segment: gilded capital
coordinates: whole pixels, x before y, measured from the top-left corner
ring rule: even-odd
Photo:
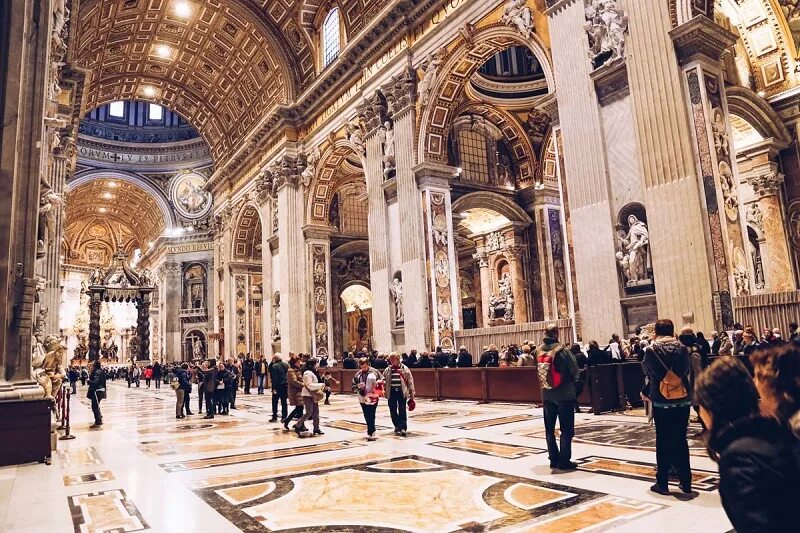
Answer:
[[[755,174],[747,178],[747,182],[752,186],[755,194],[759,199],[777,195],[784,180],[784,175],[773,170],[769,170],[764,172]]]
[[[408,67],[399,74],[391,78],[390,82],[383,86],[383,92],[392,115],[394,117],[412,108],[416,101],[417,74],[415,69]]]
[[[370,97],[365,99],[363,103],[358,106],[357,111],[359,117],[362,121],[366,129],[368,135],[375,133],[385,120],[387,116],[388,107],[386,98],[382,92],[378,90]]]

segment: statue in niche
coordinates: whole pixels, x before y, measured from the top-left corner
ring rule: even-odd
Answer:
[[[360,155],[365,155],[365,148],[363,131],[360,123],[358,119],[355,119],[347,123],[347,135],[349,140],[356,148]]]
[[[720,108],[716,108],[712,111],[713,119],[712,129],[716,152],[726,155],[729,155],[729,145],[727,125],[724,119],[723,113]]]
[[[506,25],[514,27],[526,38],[531,38],[534,31],[532,13],[529,7],[527,7],[527,0],[508,0],[500,20]]]
[[[315,146],[306,159],[306,166],[301,175],[304,186],[309,186],[315,174],[317,166],[321,158],[321,152],[319,146]]]
[[[64,376],[64,372],[61,365],[63,357],[64,348],[61,344],[61,340],[59,336],[55,335],[47,335],[42,343],[40,334],[34,337],[35,342],[32,359],[33,377],[43,389],[45,395],[45,399],[54,400],[54,394],[61,386]]]
[[[281,339],[280,326],[280,319],[281,321],[280,312],[280,306],[276,305],[274,308],[274,317],[272,329],[272,335],[273,341],[277,341]]]
[[[446,53],[446,49],[441,49],[436,52],[429,55],[425,61],[421,66],[424,72],[423,76],[418,86],[418,93],[420,103],[423,109],[427,104],[429,100],[429,94],[437,79],[439,68],[443,62]]]
[[[79,332],[77,336],[78,341],[76,346],[73,352],[73,358],[78,359],[84,359],[88,353],[88,348],[87,339],[85,334]]]
[[[99,267],[95,267],[91,276],[90,275],[89,284],[92,285],[102,285],[104,282],[104,273]]]
[[[195,338],[192,345],[193,357],[196,361],[204,358],[204,352],[203,348],[202,343],[199,339]]]
[[[498,232],[493,232],[488,234],[486,238],[486,247],[488,251],[496,251],[502,248],[505,244],[505,237],[502,233]]]
[[[764,226],[763,214],[758,203],[751,203],[748,207],[746,214],[746,219],[747,223],[762,231]]]
[[[649,233],[646,224],[638,219],[635,215],[631,214],[628,218],[628,232],[626,236],[620,238],[620,242],[622,250],[616,253],[616,257],[622,269],[625,280],[628,285],[636,285],[646,281],[651,281],[648,274],[649,240]]]
[[[64,197],[60,194],[57,194],[43,178],[41,184],[42,194],[40,200],[37,234],[37,257],[43,257],[49,243],[55,241],[55,216],[65,203]]]
[[[514,319],[514,301],[511,276],[509,272],[504,271],[498,283],[499,292],[491,296],[489,300],[489,310],[488,317],[493,320],[501,319],[506,322],[512,322]]]
[[[395,277],[390,284],[390,290],[394,298],[395,308],[395,322],[399,324],[404,322],[403,290],[403,284],[401,280]]]
[[[379,129],[379,138],[384,147],[383,152],[384,179],[390,179],[394,174],[395,168],[395,142],[394,137],[395,135],[392,124],[387,120]]]
[[[628,18],[616,0],[590,0],[585,10],[586,23],[585,28],[588,34],[590,47],[589,54],[595,68],[624,59],[625,36],[628,26]]]
[[[510,159],[507,154],[499,153],[497,168],[498,185],[510,187],[513,187],[514,182],[513,172]]]

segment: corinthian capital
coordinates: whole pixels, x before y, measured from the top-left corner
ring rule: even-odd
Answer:
[[[255,195],[255,199],[259,205],[263,205],[276,196],[275,183],[273,174],[269,169],[265,168],[256,176]]]
[[[777,195],[784,180],[784,175],[774,170],[770,169],[763,172],[757,173],[747,178],[747,181],[752,187],[756,196],[760,199],[761,198]]]
[[[371,97],[366,99],[363,103],[358,106],[357,110],[358,114],[365,126],[368,134],[374,133],[383,123],[387,116],[387,99],[381,91],[376,91]]]
[[[477,261],[478,266],[481,268],[488,268],[489,264],[489,257],[488,253],[484,252],[478,252],[473,254],[473,258]]]
[[[382,87],[391,113],[395,117],[403,112],[412,108],[416,100],[417,74],[415,69],[408,67],[399,74],[391,78],[390,82]]]
[[[303,182],[303,172],[305,168],[305,164],[302,159],[291,155],[284,155],[267,169],[272,174],[273,187],[276,192],[283,188],[284,186],[297,187]]]

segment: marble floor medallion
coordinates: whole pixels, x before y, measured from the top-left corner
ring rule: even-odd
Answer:
[[[457,424],[447,425],[445,427],[458,429],[469,430],[482,429],[500,425],[508,424],[533,420],[542,417],[528,414],[516,414],[518,415],[496,417],[491,419]]]
[[[645,481],[653,481],[655,474],[655,464],[651,463],[629,460],[595,456],[578,459],[577,462],[580,470]],[[715,472],[692,468],[692,485],[693,489],[706,492],[711,492],[717,490],[719,485],[719,474]],[[678,479],[670,480],[677,484]]]
[[[214,488],[195,488],[198,495],[239,529],[248,532],[264,531],[327,532],[409,531],[413,532],[480,531],[521,525],[537,516],[550,516],[563,510],[576,508],[606,496],[602,493],[517,477],[424,457],[411,455],[314,471],[299,475],[288,475],[267,480],[252,479]],[[594,523],[589,516],[580,515],[579,520],[584,528],[614,518],[626,516],[631,507],[608,508]],[[364,494],[392,494],[393,512],[376,512],[373,499]],[[659,505],[637,503],[639,510],[653,511],[661,509]]]
[[[519,445],[513,445],[468,438],[459,438],[446,441],[432,442],[431,445],[460,451],[464,451],[508,459],[515,459],[538,454],[545,453],[546,449],[528,447]]]
[[[125,533],[146,530],[148,526],[136,507],[127,497],[123,490],[111,490],[72,496],[68,498],[75,533]]]

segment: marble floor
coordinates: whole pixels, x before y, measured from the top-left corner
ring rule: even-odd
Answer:
[[[732,529],[718,501],[716,467],[703,453],[702,443],[690,438],[696,495],[690,500],[652,494],[655,431],[638,412],[600,416],[577,414],[573,458],[581,467],[571,473],[551,471],[548,464],[540,410],[528,405],[419,401],[410,419],[410,432],[406,438],[394,437],[385,401],[378,412],[378,441],[367,442],[360,408],[352,396],[333,396],[331,406],[321,406],[324,436],[301,439],[270,422],[270,396],[239,395],[239,410],[208,421],[197,415],[176,421],[172,389],[129,389],[119,382],[109,386],[109,397],[102,405],[105,423],[102,430],[90,430],[91,414],[83,389],[72,400],[74,441],[61,441],[51,466],[39,464],[0,468],[0,531],[17,533],[50,532],[74,533],[156,531],[226,532],[231,531],[412,531],[416,532],[475,531],[553,532],[599,531],[644,532],[724,532]]]

